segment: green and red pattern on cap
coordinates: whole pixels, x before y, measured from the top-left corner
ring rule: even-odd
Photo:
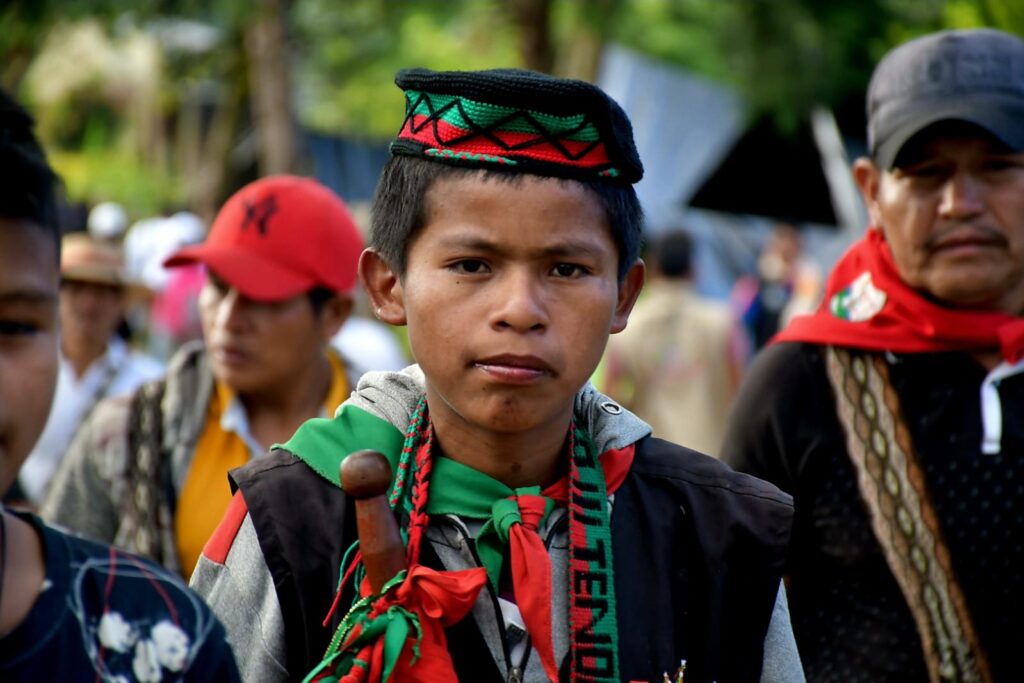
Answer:
[[[633,142],[631,124],[622,109],[599,88],[583,81],[556,78],[533,72],[510,69],[470,72],[433,72],[422,68],[399,71],[396,82],[406,95],[406,118],[391,150],[393,154],[420,157],[452,165],[498,169],[522,173],[629,184],[641,179],[643,170]]]

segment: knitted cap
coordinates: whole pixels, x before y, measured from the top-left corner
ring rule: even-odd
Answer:
[[[425,69],[400,70],[394,82],[406,93],[406,120],[391,147],[392,154],[420,157],[456,166],[499,169],[521,173],[630,184],[642,179],[643,170],[633,139],[631,123],[621,107],[598,87],[583,81],[563,79],[524,70],[504,69],[470,72],[436,72]]]

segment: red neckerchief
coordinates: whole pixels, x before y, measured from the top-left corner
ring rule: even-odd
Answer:
[[[998,312],[970,311],[946,308],[926,299],[902,281],[898,274],[888,245],[879,230],[869,229],[865,237],[852,245],[829,274],[824,301],[813,315],[795,317],[790,325],[773,338],[772,343],[789,341],[817,343],[877,351],[916,352],[968,351],[977,352],[1000,350],[1007,361],[1013,363],[1024,357],[1024,318]]]

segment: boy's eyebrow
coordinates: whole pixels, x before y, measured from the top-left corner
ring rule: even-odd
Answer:
[[[600,258],[604,253],[600,246],[586,240],[569,240],[554,243],[537,251],[546,256],[555,256]],[[503,253],[507,250],[495,243],[479,237],[465,237],[453,236],[444,238],[440,242],[441,248],[452,249],[462,249],[480,252]]]
[[[58,298],[56,292],[42,289],[17,289],[0,293],[0,304],[56,304]]]
[[[588,241],[576,240],[555,244],[543,250],[545,254],[556,256],[567,256],[599,258],[603,255],[604,251],[597,245]]]

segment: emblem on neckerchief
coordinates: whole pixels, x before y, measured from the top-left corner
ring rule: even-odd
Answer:
[[[833,296],[829,303],[830,312],[836,317],[851,322],[864,322],[878,314],[883,308],[887,300],[886,293],[874,285],[870,272],[865,271],[859,276],[847,287]]]

